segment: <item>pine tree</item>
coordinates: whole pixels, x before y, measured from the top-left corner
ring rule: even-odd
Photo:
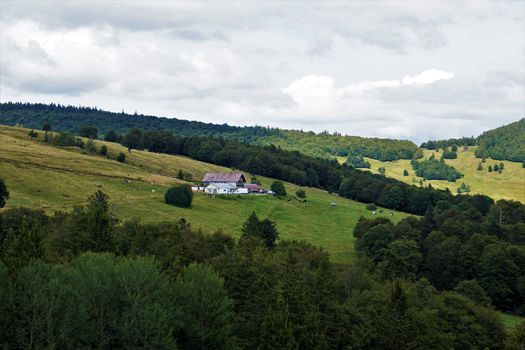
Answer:
[[[404,176],[409,176],[409,174],[407,170],[405,169],[404,168],[403,175]]]
[[[268,219],[264,219],[260,224],[261,237],[264,241],[266,246],[272,250],[275,246],[275,241],[277,240],[278,236],[278,231],[277,231],[275,223],[271,221]]]
[[[184,180],[184,174],[182,170],[179,170],[178,174],[177,175],[177,179],[182,180]]]
[[[252,212],[252,213],[247,220],[243,225],[241,230],[244,237],[245,236],[259,236],[261,232],[261,222],[258,218],[255,212]]]
[[[492,172],[492,170],[493,170],[491,165],[489,165],[488,168],[488,172]]]
[[[482,164],[480,161],[477,168],[477,171],[482,171],[483,169]]]
[[[495,164],[493,168],[494,171],[499,171],[499,167],[498,164]]]

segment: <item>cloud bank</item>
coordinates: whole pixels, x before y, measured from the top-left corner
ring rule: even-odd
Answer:
[[[50,1],[1,1],[0,6],[0,100],[44,102],[94,106],[107,109],[240,125],[266,125],[317,131],[330,130],[354,135],[405,138],[420,142],[426,139],[475,135],[486,129],[516,120],[525,114],[525,18],[525,2],[357,2],[195,2],[133,1],[126,2]]]

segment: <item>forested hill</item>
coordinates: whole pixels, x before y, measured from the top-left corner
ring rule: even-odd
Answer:
[[[95,126],[100,134],[106,134],[110,129],[119,133],[124,133],[133,128],[148,130],[165,130],[186,136],[219,136],[249,142],[263,136],[272,134],[277,135],[281,132],[277,129],[272,129],[258,126],[248,127],[239,127],[226,124],[215,124],[171,118],[159,117],[140,114],[115,113],[92,107],[86,107],[66,106],[58,104],[44,104],[16,103],[9,102],[0,104],[0,124],[9,125],[17,124],[30,128],[41,129],[44,123],[49,123],[54,131],[66,131],[78,134],[81,127],[88,125]]]
[[[11,125],[20,125],[30,128],[42,128],[43,124],[49,123],[52,129],[58,131],[67,131],[77,134],[83,126],[90,125],[95,126],[98,130],[99,136],[113,130],[119,133],[124,133],[133,128],[138,128],[144,130],[163,130],[186,136],[209,136],[220,137],[260,145],[274,145],[286,150],[296,151],[319,158],[332,158],[336,156],[346,156],[350,153],[355,153],[382,161],[402,159],[410,159],[418,155],[418,147],[411,141],[360,137],[356,136],[345,136],[337,134],[307,132],[292,130],[283,130],[258,126],[240,127],[223,124],[215,124],[183,120],[175,118],[164,118],[143,115],[111,112],[89,107],[64,106],[57,104],[36,104],[7,102],[0,104],[0,124]]]
[[[481,157],[488,157],[499,160],[521,161],[525,161],[525,119],[521,119],[521,120],[483,133],[478,138],[479,147],[476,153],[476,156]]]
[[[476,138],[472,137],[466,137],[458,139],[438,140],[433,140],[422,143],[420,147],[432,150],[449,147],[460,146],[471,146],[478,145],[476,152],[476,157],[481,158],[490,158],[498,160],[504,160],[520,162],[525,161],[525,118],[513,123],[491,130],[485,132]]]

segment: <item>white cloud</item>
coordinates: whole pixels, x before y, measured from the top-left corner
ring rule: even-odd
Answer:
[[[453,79],[455,75],[451,72],[448,72],[435,69],[430,69],[424,71],[417,75],[413,76],[405,76],[402,80],[402,85],[406,85],[419,84],[423,85],[426,84],[431,84],[437,81],[442,80],[446,80]]]

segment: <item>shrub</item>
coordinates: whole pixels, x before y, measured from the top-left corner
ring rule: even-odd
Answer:
[[[117,157],[117,161],[124,163],[123,162],[125,161],[126,155],[122,152],[121,151]]]
[[[371,203],[370,203],[366,205],[366,210],[373,211],[377,210],[377,206],[375,204]]]
[[[443,158],[446,159],[456,159],[457,157],[457,153],[454,151],[447,151],[443,153]]]
[[[296,191],[296,196],[299,198],[306,198],[306,194],[304,190],[302,189],[300,189]]]
[[[190,185],[177,185],[168,189],[165,194],[164,198],[166,203],[172,205],[189,208],[192,204],[193,194]]]
[[[378,171],[381,175],[385,175],[386,171],[387,170],[383,167],[379,167],[378,170]]]
[[[53,136],[50,135],[49,138],[50,143],[56,146],[75,146],[80,147],[80,145],[78,141],[73,134],[72,134],[68,132],[61,132],[59,135]]]
[[[276,194],[279,196],[285,196],[287,193],[284,185],[283,182],[279,181],[274,181],[271,185],[271,190]]]
[[[95,153],[97,152],[96,147],[92,139],[89,139],[86,144],[85,147],[86,151],[90,153]]]
[[[3,208],[9,198],[9,192],[3,180],[0,177],[0,208]]]
[[[404,168],[403,175],[404,176],[409,176],[409,172],[405,169]]]
[[[28,136],[32,139],[34,139],[38,137],[38,133],[37,132],[36,133],[33,129],[29,131]]]
[[[100,149],[100,154],[102,155],[106,155],[108,150],[107,147],[108,146],[102,145]]]
[[[117,133],[113,130],[109,130],[105,135],[104,137],[105,141],[112,142],[116,142],[118,137]]]
[[[93,139],[96,139],[98,135],[98,131],[96,127],[89,125],[85,125],[80,128],[80,133],[79,131],[80,136]]]

